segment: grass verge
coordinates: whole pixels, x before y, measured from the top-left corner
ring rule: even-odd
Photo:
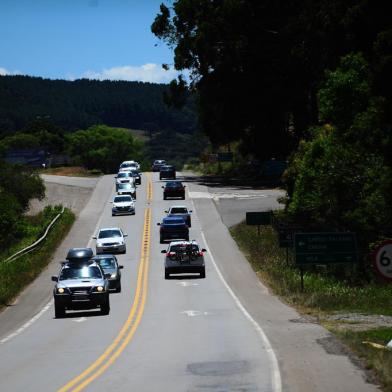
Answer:
[[[354,283],[334,278],[325,267],[312,267],[305,271],[304,280],[305,291],[301,292],[299,271],[293,263],[291,253],[287,264],[286,257],[286,250],[279,248],[277,233],[271,226],[262,226],[260,236],[258,236],[256,227],[242,223],[230,229],[233,237],[262,281],[268,285],[273,292],[295,307],[302,313],[310,314],[316,317],[327,328],[350,346],[353,351],[359,355],[366,368],[374,370],[385,391],[392,391],[392,351],[375,348],[362,342],[369,341],[385,345],[392,337],[392,328],[383,328],[369,330],[355,331],[346,328],[342,329],[332,323],[328,322],[328,314],[337,312],[358,313],[376,315],[392,315],[392,289],[391,285],[364,284]],[[342,266],[333,268],[348,268]]]
[[[65,209],[64,213],[57,221],[50,231],[45,241],[35,250],[13,261],[8,262],[0,261],[0,309],[6,305],[28,284],[39,275],[49,262],[54,252],[70,229],[75,219],[74,215],[69,209]],[[32,240],[31,235],[32,230],[28,230],[28,235],[20,240],[17,244],[13,246],[13,253],[32,243],[37,237]],[[37,221],[30,225],[39,231],[46,227],[43,223],[47,223],[47,216],[43,213],[35,218]],[[56,215],[56,210],[52,208],[54,215],[52,218]]]
[[[57,167],[44,169],[40,169],[38,172],[39,174],[58,175],[64,176],[87,177],[96,177],[102,175],[101,171],[97,170],[89,170],[83,167],[77,166],[72,166],[68,167]]]

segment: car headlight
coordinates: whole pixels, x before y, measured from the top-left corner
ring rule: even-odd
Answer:
[[[104,291],[104,288],[101,286],[97,286],[96,289],[99,293],[100,292]]]
[[[57,291],[59,294],[63,294],[65,291],[65,289],[63,288],[58,288]]]
[[[117,273],[112,273],[111,275],[111,279],[112,277],[113,279],[117,277]]]

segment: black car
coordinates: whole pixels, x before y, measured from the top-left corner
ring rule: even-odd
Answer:
[[[160,172],[159,177],[160,180],[165,179],[175,179],[176,177],[176,171],[174,166],[169,165],[165,165],[160,168]]]
[[[177,241],[175,242],[171,242],[167,250],[163,250],[160,252],[165,254],[164,264],[165,268],[165,279],[169,279],[171,274],[188,273],[199,273],[201,278],[205,278],[205,270],[204,253],[207,249],[200,249],[198,245],[195,241]]]
[[[53,292],[55,312],[55,317],[58,318],[65,316],[66,310],[89,309],[100,308],[102,314],[108,315],[110,310],[109,293],[109,280],[110,274],[105,274],[101,267],[97,263],[92,260],[88,260],[83,257],[78,258],[72,258],[65,262],[62,262],[62,266],[58,276],[52,276],[52,281],[56,282]]]
[[[160,171],[160,169],[162,166],[166,165],[166,161],[164,160],[155,160],[152,165],[152,171],[155,172]]]
[[[185,187],[182,183],[181,181],[168,181],[170,182],[166,182],[165,186],[162,186],[163,190],[163,199],[165,200],[168,198],[180,198],[184,200],[185,198]]]
[[[167,217],[162,219],[162,222],[156,224],[160,226],[160,243],[164,243],[167,240],[176,240],[180,239],[189,241],[189,229],[182,217]]]
[[[110,274],[110,278],[108,278],[109,282],[109,289],[114,290],[119,293],[121,290],[121,269],[123,269],[123,266],[118,264],[116,256],[112,255],[97,255],[92,258],[103,270],[105,274]]]
[[[141,174],[138,170],[134,169],[128,172],[130,173],[130,174],[134,179],[136,185],[141,185]]]

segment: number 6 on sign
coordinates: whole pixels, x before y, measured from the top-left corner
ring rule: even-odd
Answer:
[[[378,246],[373,253],[373,261],[376,269],[380,276],[384,279],[392,281],[392,240],[387,240]]]

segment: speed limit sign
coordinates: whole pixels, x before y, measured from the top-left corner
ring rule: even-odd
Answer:
[[[375,267],[377,271],[384,279],[392,281],[392,240],[387,240],[380,244],[375,250],[373,254],[373,260]]]

